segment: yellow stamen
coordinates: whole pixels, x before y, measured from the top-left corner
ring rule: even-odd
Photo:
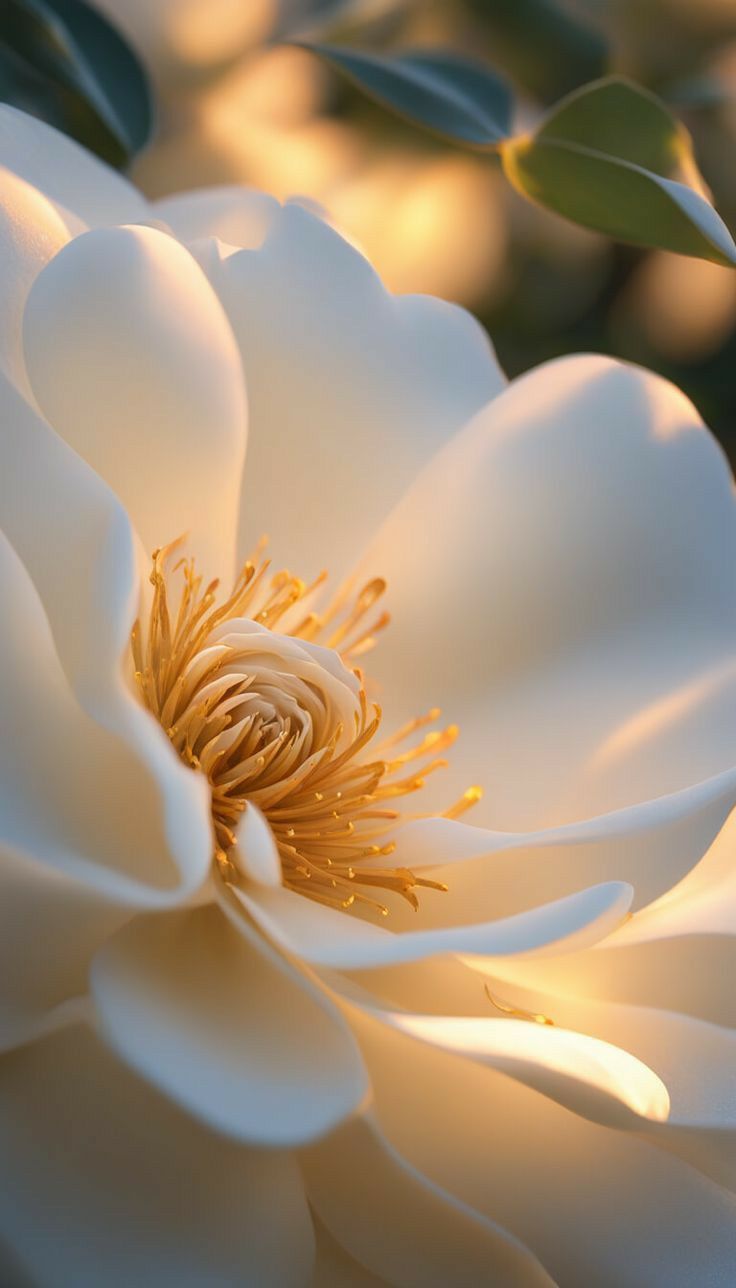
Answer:
[[[381,722],[381,710],[368,702],[359,670],[358,706],[350,738],[343,728],[311,726],[318,739],[306,742],[301,720],[290,717],[288,704],[276,711],[272,696],[259,695],[254,675],[247,673],[249,654],[216,634],[217,628],[241,618],[295,638],[339,649],[344,662],[367,649],[389,618],[385,612],[369,625],[364,621],[385,591],[385,581],[376,577],[351,597],[343,591],[322,613],[312,611],[295,620],[292,610],[323,586],[323,573],[310,586],[284,569],[269,576],[263,541],[242,568],[228,597],[218,604],[218,581],[204,585],[191,558],[182,558],[168,568],[181,539],[154,552],[150,579],[154,593],[145,631],[137,621],[130,636],[136,678],[144,703],[160,722],[184,763],[207,776],[211,788],[214,858],[225,881],[241,881],[235,855],[237,827],[250,801],[264,813],[274,836],[285,886],[331,907],[346,909],[359,902],[386,916],[389,909],[367,892],[379,887],[418,908],[417,888],[447,890],[443,884],[420,877],[405,867],[388,867],[372,862],[393,852],[391,836],[401,815],[385,803],[422,789],[426,776],[447,763],[436,757],[457,739],[457,726],[429,732],[399,755],[393,749],[440,716],[436,708],[377,745],[375,739]],[[456,818],[480,798],[480,789],[471,787],[444,817]],[[169,581],[179,571],[181,582],[175,613],[171,608]],[[401,778],[400,770],[417,761],[420,771]]]

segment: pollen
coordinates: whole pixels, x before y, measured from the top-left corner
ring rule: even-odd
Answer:
[[[381,710],[368,699],[358,660],[371,649],[390,618],[379,606],[387,585],[378,577],[356,589],[348,586],[318,611],[326,573],[308,584],[284,569],[272,574],[263,541],[242,568],[229,595],[221,598],[217,580],[205,584],[190,557],[176,557],[181,540],[153,552],[150,580],[153,590],[149,611],[136,622],[130,639],[136,680],[143,702],[162,726],[182,761],[210,781],[214,860],[224,881],[234,884],[245,880],[238,865],[237,827],[249,805],[257,806],[271,827],[285,887],[336,909],[363,903],[382,916],[390,912],[384,896],[397,895],[417,909],[419,889],[446,890],[446,886],[389,862],[396,846],[391,838],[401,820],[426,816],[398,808],[423,787],[427,777],[447,764],[444,754],[457,739],[458,727],[432,728],[441,716],[437,707],[386,737],[380,735]],[[480,799],[481,789],[472,786],[443,816],[455,819]]]

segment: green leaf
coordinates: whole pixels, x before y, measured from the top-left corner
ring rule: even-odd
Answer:
[[[38,116],[70,135],[115,166],[124,166],[148,139],[152,122],[151,96],[143,69],[124,39],[96,10],[79,0],[0,0],[0,99]]]
[[[469,0],[474,15],[482,26],[493,54],[494,64],[498,65],[536,98],[545,103],[551,103],[581,85],[601,77],[608,69],[608,45],[604,32],[556,0]]]
[[[562,102],[533,134],[506,141],[500,151],[507,178],[524,196],[574,222],[626,242],[663,249],[732,266],[736,265],[736,247],[725,225],[707,200],[691,187],[670,177],[676,171],[699,183],[688,133],[654,96],[621,78],[610,78],[579,90]]]
[[[511,95],[505,83],[483,63],[441,50],[411,51],[388,57],[329,45],[298,42],[304,48],[312,51],[348,78],[371,98],[413,123],[429,129],[452,141],[480,149],[493,148],[508,135],[511,109]]]

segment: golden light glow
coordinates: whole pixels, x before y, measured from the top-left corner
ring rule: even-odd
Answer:
[[[289,675],[286,688],[277,666],[264,679],[262,653],[253,653],[253,637],[223,630],[230,623],[282,632],[273,642],[278,656],[278,641],[300,641],[338,651],[345,666],[374,646],[376,634],[388,624],[388,613],[372,612],[386,589],[382,579],[372,579],[355,594],[343,590],[321,611],[303,611],[326,581],[323,573],[310,586],[284,569],[270,576],[262,545],[244,565],[229,596],[218,605],[218,581],[203,586],[192,559],[184,557],[169,567],[179,541],[154,552],[150,578],[154,593],[147,623],[135,623],[131,641],[137,683],[145,705],[158,719],[184,763],[208,776],[211,792],[215,860],[224,879],[235,884],[244,876],[237,864],[237,827],[249,805],[257,806],[267,820],[277,848],[284,886],[333,907],[346,909],[358,900],[385,915],[389,909],[367,891],[379,889],[397,894],[417,909],[417,887],[445,890],[445,885],[380,862],[396,848],[388,838],[401,816],[394,802],[421,789],[427,775],[447,764],[441,755],[457,739],[455,725],[414,736],[440,716],[436,708],[376,744],[381,711],[367,700],[361,671],[341,673],[354,686],[349,691],[340,675],[341,692],[351,695],[352,729],[330,717],[319,692],[319,666],[313,665],[309,680]],[[454,819],[480,799],[480,788],[472,787],[445,815]],[[178,573],[181,577],[173,597],[169,583]],[[324,670],[326,685],[336,679]]]

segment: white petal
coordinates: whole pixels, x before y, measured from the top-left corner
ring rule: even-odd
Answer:
[[[631,1134],[595,1125],[512,1079],[373,1025],[360,1034],[375,1089],[378,1119],[393,1145],[441,1185],[516,1234],[537,1255],[557,1283],[617,1288],[621,1285],[718,1288],[729,1282],[736,1259],[736,1199],[678,1159]]]
[[[367,1093],[365,1074],[351,1034],[332,1002],[243,924],[236,930],[216,907],[135,920],[103,947],[92,966],[92,991],[106,1038],[125,1060],[189,1112],[228,1136],[255,1144],[283,1147],[314,1140],[356,1109]]]
[[[0,842],[19,853],[27,853],[75,878],[92,882],[112,899],[175,902],[180,876],[167,845],[159,796],[154,779],[127,746],[88,716],[75,700],[58,661],[40,601],[12,547],[0,531],[0,597],[6,609],[0,627],[0,727]]]
[[[530,1009],[540,1008],[557,1021],[615,1044],[657,1072],[666,1087],[671,1105],[667,1121],[651,1122],[640,1134],[681,1157],[724,1186],[736,1192],[736,1085],[733,1074],[736,1063],[736,1032],[686,1016],[637,1005],[618,1005],[555,991],[555,983],[540,972],[526,972],[529,978],[489,985],[498,988],[517,1005]]]
[[[736,1027],[736,1000],[731,982],[736,968],[735,895],[733,852],[736,824],[732,814],[710,848],[692,848],[691,861],[706,849],[704,856],[671,891],[640,911],[592,951],[551,961],[545,973],[546,986],[565,995],[677,1010],[722,1025]],[[534,973],[514,967],[514,975],[522,981],[535,981]]]
[[[211,825],[206,782],[183,767],[164,734],[123,683],[121,665],[138,605],[139,584],[132,535],[126,515],[107,488],[0,377],[2,469],[0,473],[0,524],[24,565],[5,547],[6,593],[15,610],[5,618],[4,646],[9,650],[2,694],[24,734],[10,750],[18,759],[11,779],[19,793],[7,820],[16,819],[12,842],[82,879],[102,880],[108,896],[150,906],[174,903],[200,887],[211,859]],[[49,765],[46,778],[39,776],[39,765]]]
[[[581,1033],[518,1019],[423,1015],[374,1011],[376,1018],[415,1038],[505,1072],[587,1118],[608,1126],[634,1126],[637,1118],[661,1122],[667,1118],[670,1106],[667,1089],[661,1079],[646,1065],[624,1049]]]
[[[73,1019],[87,990],[89,960],[100,944],[130,916],[130,909],[105,897],[91,884],[82,884],[56,868],[51,868],[4,846],[0,848],[0,885],[3,894],[0,903],[0,1051],[21,1045],[48,1030],[66,1025]]]
[[[276,199],[255,189],[238,186],[223,186],[175,194],[152,204],[152,211],[170,227],[177,238],[188,245],[203,238],[216,238],[232,247],[254,249],[260,247],[272,224],[282,209]]]
[[[532,1254],[507,1231],[441,1189],[399,1155],[370,1116],[348,1122],[330,1137],[301,1156],[309,1198],[324,1223],[352,1256],[397,1288],[443,1288],[449,1284],[470,1288],[486,1283],[504,1284],[504,1288],[540,1288],[553,1282]]]
[[[98,229],[75,239],[38,275],[27,302],[23,327],[26,363],[35,398],[53,426],[113,488],[127,508],[148,552],[187,533],[192,552],[207,576],[232,577],[238,499],[245,446],[245,396],[240,359],[227,321],[200,268],[173,238],[152,228]]]
[[[632,894],[631,887],[613,881],[510,918],[395,933],[344,912],[332,910],[287,889],[236,888],[233,895],[268,936],[286,952],[297,955],[314,964],[351,970],[366,969],[395,963],[416,961],[431,956],[460,953],[484,956],[531,955],[563,952],[574,945],[583,946],[605,936],[626,917]]]
[[[297,205],[288,205],[279,213],[261,250],[242,251],[217,261],[212,280],[228,313],[241,350],[248,385],[252,428],[242,507],[241,546],[246,551],[263,532],[270,534],[275,563],[293,565],[300,575],[310,576],[327,563],[333,576],[341,577],[420,467],[478,408],[501,389],[503,381],[485,335],[470,316],[449,304],[423,297],[390,297],[366,261],[323,222]]]
[[[84,226],[91,227],[150,219],[150,209],[141,194],[125,179],[67,136],[36,118],[2,103],[0,107],[0,163],[31,184],[55,204],[70,231],[76,233]]]
[[[312,1228],[297,1169],[289,1154],[250,1150],[202,1129],[133,1076],[84,1029],[46,1040],[0,1060],[0,1234],[33,1284],[49,1288],[129,1288],[134,1284],[154,1283],[162,1288],[199,1288],[206,1283],[231,1288],[301,1288],[309,1281],[313,1252]]]
[[[396,1030],[503,1071],[589,1119],[633,1131],[691,1163],[720,1184],[736,1191],[736,1088],[733,1077],[736,1037],[733,1030],[637,1004],[618,1005],[585,996],[586,953],[536,964],[509,958],[492,962],[428,961],[408,967],[394,967],[352,977],[328,973],[325,983],[353,1007]],[[506,1044],[512,1056],[517,1034],[523,1035],[514,1066],[500,1063],[489,1039],[501,1032],[499,1025],[507,1026]],[[593,1082],[613,1097],[586,1101],[576,1080],[589,1064],[589,1056],[594,1056]],[[573,1030],[573,1038],[582,1040],[579,1057],[568,1033],[555,1045],[562,1030]],[[499,1017],[502,1008],[527,1014],[525,1020]],[[566,979],[558,981],[556,967],[568,961],[571,966]],[[662,1087],[670,1104],[669,1115],[658,1119],[656,1110],[666,1107]],[[528,1022],[534,1015],[552,1022],[542,1027]],[[552,1060],[564,1077],[550,1080]],[[535,1036],[524,1038],[520,1025]]]
[[[438,817],[404,824],[393,834],[397,847],[389,862],[419,872],[432,868],[432,878],[446,881],[449,889],[442,899],[424,898],[421,909],[423,923],[438,925],[450,920],[510,915],[572,892],[586,882],[627,881],[635,888],[634,907],[642,908],[678,882],[709,847],[736,802],[736,769],[685,790],[581,822],[530,832],[498,832]],[[402,929],[411,920],[402,906],[396,912]]]
[[[733,857],[736,840],[736,816],[731,812],[713,843],[682,879],[660,898],[641,911],[625,933],[612,938],[611,945],[617,947],[684,935],[736,935],[736,874]]]
[[[237,830],[237,849],[233,859],[239,869],[250,879],[268,887],[277,887],[281,884],[282,876],[281,864],[275,840],[269,824],[257,805],[249,802]]]
[[[599,357],[573,357],[548,364],[516,381],[434,459],[386,523],[360,570],[387,577],[394,622],[370,664],[382,687],[383,706],[397,723],[437,702],[462,730],[445,790],[451,799],[471,781],[489,788],[474,817],[517,829],[586,817],[689,786],[734,764],[731,726],[736,719],[733,641],[736,630],[736,566],[729,555],[736,542],[733,484],[722,453],[682,394],[654,375]]]
[[[68,240],[69,235],[59,214],[50,201],[31,185],[0,165],[0,263],[2,267],[2,290],[3,306],[0,318],[0,367],[23,389],[28,390],[22,349],[22,318],[28,291],[38,272]]]

